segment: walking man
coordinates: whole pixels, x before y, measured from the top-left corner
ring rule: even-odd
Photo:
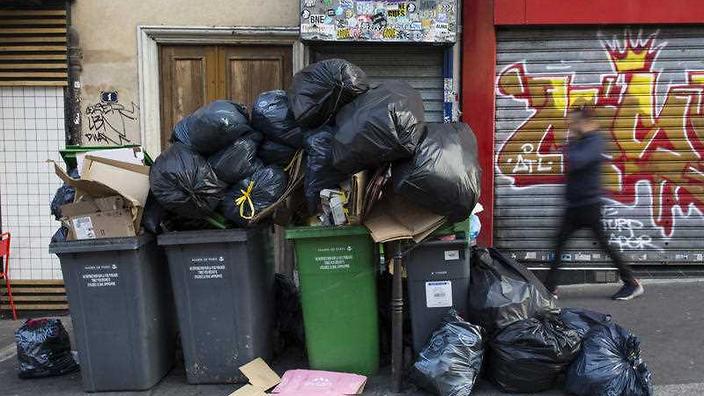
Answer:
[[[567,206],[563,216],[556,243],[555,256],[546,280],[547,289],[557,296],[557,282],[563,249],[571,234],[578,230],[586,228],[592,231],[600,246],[607,254],[618,269],[623,286],[612,298],[618,300],[629,300],[644,294],[644,288],[634,276],[631,269],[624,261],[620,253],[609,244],[602,222],[602,197],[601,170],[603,161],[604,141],[592,107],[582,106],[568,114],[569,138],[564,154],[566,166],[566,191],[565,196]]]

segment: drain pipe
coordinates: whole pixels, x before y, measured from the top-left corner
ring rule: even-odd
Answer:
[[[81,111],[81,85],[80,78],[82,70],[81,60],[82,56],[78,31],[71,25],[71,1],[66,1],[67,17],[67,23],[68,77],[68,86],[65,92],[64,110],[65,112],[65,125],[67,144],[72,145],[81,145],[82,120]]]

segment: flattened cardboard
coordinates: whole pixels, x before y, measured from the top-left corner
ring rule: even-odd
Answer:
[[[82,179],[91,180],[102,184],[109,187],[128,199],[137,201],[139,206],[144,206],[149,192],[149,172],[150,168],[147,166],[127,163],[110,159],[87,156],[85,158]]]
[[[137,146],[135,147],[111,149],[97,150],[76,154],[76,162],[79,175],[82,175],[83,165],[86,156],[90,156],[108,159],[111,159],[123,162],[144,165],[144,154],[142,148]]]
[[[281,382],[281,378],[272,370],[262,358],[258,358],[244,365],[239,368],[243,375],[247,377],[251,385],[263,391],[270,389],[277,385]]]
[[[267,393],[256,387],[250,384],[246,384],[237,390],[231,393],[229,396],[267,396]]]
[[[281,382],[272,392],[280,396],[298,395],[315,396],[324,396],[355,395],[362,394],[367,381],[367,377],[355,374],[314,370],[288,370],[283,376]]]
[[[364,224],[369,230],[374,242],[380,243],[408,239],[420,242],[445,223],[446,218],[419,207],[396,195],[387,195],[375,205],[375,207],[365,220]]]

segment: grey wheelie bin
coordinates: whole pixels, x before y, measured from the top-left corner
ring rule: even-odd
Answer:
[[[270,359],[272,350],[272,336],[271,332],[274,294],[274,278],[273,263],[265,258],[269,234],[266,228],[250,229],[210,230],[173,232],[160,235],[158,242],[166,251],[173,285],[188,382],[192,384],[217,383],[233,383],[247,381],[238,371],[240,366],[258,357]]]
[[[176,327],[170,283],[165,257],[158,247],[154,236],[146,234],[136,237],[129,237],[55,242],[50,245],[50,252],[56,254],[60,260],[72,320],[82,377],[83,389],[88,392],[103,391],[135,391],[149,389],[160,381],[172,367],[175,353]]]
[[[455,309],[464,316],[466,312],[470,274],[470,257],[468,240],[462,239],[449,241],[440,240],[423,242],[410,251],[406,257],[406,268],[408,279],[409,304],[414,352],[418,353],[422,351],[434,331],[439,328],[443,317],[451,307]]]

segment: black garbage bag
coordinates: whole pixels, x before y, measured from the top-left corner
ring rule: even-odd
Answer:
[[[50,205],[51,213],[54,216],[56,220],[59,220],[63,217],[60,210],[61,206],[74,202],[75,194],[75,189],[67,184],[63,184],[62,186],[58,188],[54,196]],[[73,168],[68,171],[69,176],[75,179],[79,178],[79,176],[77,168]]]
[[[206,216],[216,208],[224,195],[226,184],[219,180],[209,163],[202,157],[181,143],[174,143],[155,160],[150,170],[150,188],[156,199],[165,209],[185,218],[198,218]]]
[[[64,242],[68,239],[69,231],[67,227],[61,225],[53,235],[51,239],[51,243],[58,242]]]
[[[273,166],[269,166],[258,169],[250,176],[233,185],[227,192],[220,205],[220,210],[224,217],[232,221],[241,226],[247,225],[250,219],[262,210],[268,207],[277,201],[284,192],[287,186],[288,179],[286,174],[281,168]]]
[[[568,369],[566,377],[566,391],[579,396],[606,395],[650,396],[654,394],[652,386],[651,373],[641,358],[639,339],[623,328],[614,323],[595,325],[582,341],[581,350]]]
[[[480,373],[484,354],[484,345],[481,328],[464,321],[452,308],[443,321],[442,327],[434,332],[428,344],[419,355],[413,367],[411,376],[419,386],[439,396],[469,396]]]
[[[275,165],[281,167],[286,167],[291,161],[296,153],[297,149],[269,140],[265,139],[259,148],[258,153],[260,159],[267,165]]]
[[[324,126],[308,135],[305,140],[305,151],[307,155],[306,167],[304,177],[304,190],[308,208],[310,213],[316,213],[320,202],[320,191],[327,188],[338,189],[341,182],[345,180],[348,175],[336,170],[332,164],[332,145],[334,138],[334,129],[329,126]]]
[[[502,254],[494,248],[475,248],[472,253],[469,294],[468,313],[469,322],[481,325],[491,335],[496,331],[514,322],[532,317],[540,313],[550,311],[555,312],[559,311],[553,298],[543,285],[530,271],[520,264]]]
[[[579,351],[581,338],[577,332],[566,325],[556,314],[546,314],[512,323],[499,332],[489,343],[489,377],[504,392],[539,392],[552,388],[559,374],[568,367]]]
[[[153,234],[159,234],[163,232],[162,223],[167,213],[166,211],[157,200],[152,192],[150,190],[145,204],[141,221],[141,225],[144,229],[146,231]]]
[[[481,171],[479,167],[476,137],[469,126],[464,123],[429,123],[425,134],[418,146],[413,157],[407,160],[400,161],[393,166],[392,173],[395,192],[413,202],[433,212],[447,217],[450,223],[462,221],[469,217],[479,197]]]
[[[79,366],[72,356],[69,336],[59,319],[28,319],[15,333],[19,370],[18,374],[20,378],[38,378],[62,375],[79,370]]]
[[[340,108],[351,101],[357,96],[369,90],[369,84],[366,74],[358,67],[344,59],[327,59],[310,65],[294,75],[289,94],[291,106],[295,119],[299,125],[311,128],[316,128],[322,126],[332,119]]]
[[[261,93],[256,99],[253,106],[251,120],[252,127],[261,132],[270,140],[295,148],[300,148],[303,143],[303,132],[295,120],[289,104],[289,100],[285,91],[281,90],[274,90]]]
[[[577,331],[581,338],[583,337],[594,327],[601,324],[610,324],[612,319],[609,314],[605,314],[589,310],[577,308],[562,308],[560,314],[560,319],[571,328]]]
[[[276,314],[275,327],[277,331],[279,343],[277,349],[281,352],[289,347],[296,347],[301,349],[305,347],[305,332],[304,332],[302,311],[298,289],[292,280],[283,274],[277,273],[275,276],[275,282],[274,286],[275,294],[275,312]]]
[[[208,161],[218,178],[229,185],[236,183],[240,180],[251,175],[255,170],[263,166],[262,162],[257,156],[258,142],[256,136],[261,134],[257,133],[243,136],[227,147],[208,158]],[[250,137],[254,134],[254,138]]]
[[[246,107],[228,100],[215,100],[198,109],[193,113],[185,117],[177,123],[173,130],[171,138],[171,142],[180,142],[190,147],[198,153],[207,157],[231,144],[236,139],[245,134],[253,131],[249,123]]]
[[[367,169],[375,169],[384,163],[412,157],[424,131],[424,109],[422,100],[418,92],[405,82],[399,81],[389,81],[369,90],[341,109],[337,115],[336,122],[338,128],[333,146],[333,163],[338,170],[350,174]]]

